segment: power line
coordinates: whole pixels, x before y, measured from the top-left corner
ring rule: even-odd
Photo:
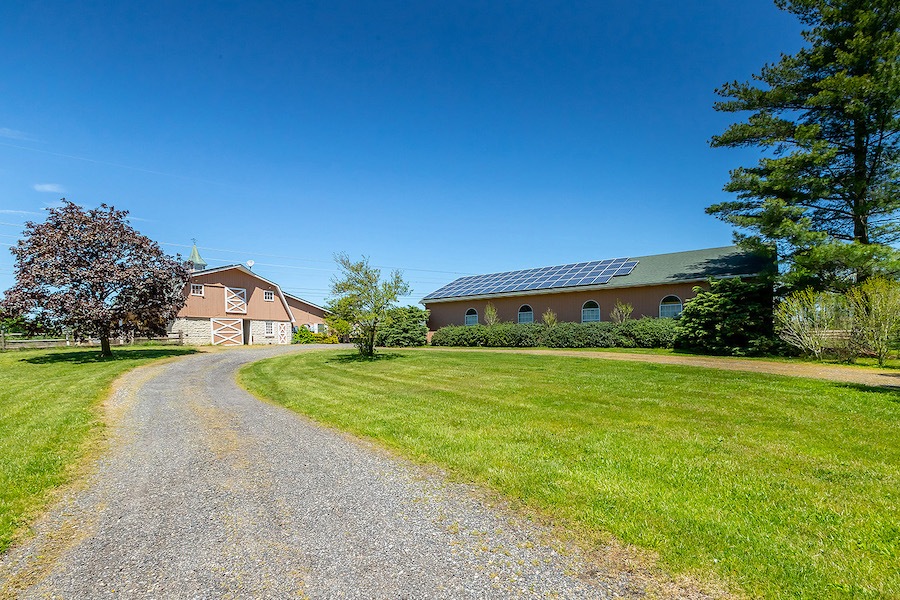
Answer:
[[[198,246],[198,249],[216,252],[225,252],[239,254],[246,256],[263,256],[273,258],[279,258],[309,262],[322,263],[332,263],[333,261],[321,259],[315,259],[293,256],[268,254],[264,253],[232,250],[226,249]],[[396,269],[406,271],[415,271],[457,275],[474,275],[472,273],[414,268],[379,265],[371,265],[376,268],[387,269]],[[189,248],[193,246],[166,242],[160,242],[161,245]],[[270,266],[283,266],[281,265],[267,265]]]
[[[217,185],[228,185],[227,183],[194,177],[159,171],[117,163],[94,159],[81,156],[72,155],[18,145],[0,142],[0,146],[12,148],[76,160],[107,166],[131,170],[144,173],[164,176]]]
[[[198,249],[220,252],[239,254],[246,256],[263,256],[267,257],[328,264],[332,261],[291,256],[233,250],[199,246]],[[471,273],[439,270],[376,265],[371,265],[377,268],[386,269],[455,275],[464,276],[473,274]],[[256,262],[257,265],[278,268],[283,268],[311,270],[333,273],[337,272],[337,268],[326,269],[308,266]],[[192,248],[188,245],[165,242],[160,242],[161,245],[185,248]],[[19,224],[0,221],[0,225],[15,227],[24,227],[24,224]],[[228,264],[233,264],[232,260],[219,258],[209,258],[207,259]],[[18,237],[0,233],[5,237]],[[432,283],[443,283],[437,280]]]

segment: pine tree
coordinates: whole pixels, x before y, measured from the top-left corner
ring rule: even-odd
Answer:
[[[894,0],[775,0],[779,8],[794,13],[807,28],[802,34],[808,45],[793,55],[783,55],[777,63],[765,65],[752,82],[729,82],[716,91],[723,99],[714,108],[727,112],[751,112],[746,121],[734,124],[710,142],[713,147],[759,147],[764,153],[756,166],[735,168],[724,190],[736,193],[739,199],[712,205],[706,211],[738,227],[738,238],[748,246],[776,246],[780,259],[787,263],[787,283],[794,285],[837,289],[880,273],[900,275],[900,255],[894,246],[900,241],[900,4]]]

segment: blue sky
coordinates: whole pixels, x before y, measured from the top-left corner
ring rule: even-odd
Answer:
[[[800,47],[799,24],[768,0],[640,1],[622,2],[224,2],[218,3],[6,2],[0,10],[0,244],[14,243],[25,220],[37,220],[62,197],[89,207],[105,202],[130,211],[136,227],[172,253],[186,254],[194,237],[211,267],[254,259],[254,270],[313,302],[324,302],[334,270],[332,254],[368,255],[373,265],[402,268],[413,287],[412,302],[460,275],[728,245],[731,228],[704,213],[704,207],[728,197],[721,189],[731,168],[756,161],[755,151],[710,149],[707,142],[735,117],[714,112],[715,88],[728,80],[746,80],[764,64]],[[0,252],[0,291],[13,285],[11,254]]]

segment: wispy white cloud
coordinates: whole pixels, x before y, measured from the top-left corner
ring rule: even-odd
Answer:
[[[39,212],[32,211],[16,210],[0,209],[0,214],[23,215],[43,216],[43,213]]]
[[[0,127],[0,137],[10,139],[22,141],[38,141],[28,134],[24,132],[4,127]]]
[[[53,183],[38,183],[33,186],[34,190],[40,192],[48,192],[52,193],[65,194],[66,191],[62,185]]]
[[[151,174],[177,178],[187,180],[213,184],[216,185],[231,185],[223,182],[159,171],[138,167],[94,159],[86,157],[55,152],[19,145],[4,142],[0,142],[0,146],[55,156],[97,164],[136,171]],[[37,142],[41,140],[29,139],[29,141]]]

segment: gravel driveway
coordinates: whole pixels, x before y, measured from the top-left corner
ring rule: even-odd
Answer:
[[[285,409],[257,400],[234,383],[235,371],[245,363],[284,352],[304,351],[295,347],[238,349],[200,354],[132,371],[121,380],[107,407],[110,426],[108,448],[81,488],[70,490],[37,525],[35,535],[0,559],[1,596],[83,598],[115,596],[134,598],[289,598],[495,598],[518,597],[592,598],[641,595],[640,578],[587,565],[576,551],[566,551],[544,528],[496,506],[468,486],[447,483],[440,474],[403,462],[368,444],[314,424]]]

